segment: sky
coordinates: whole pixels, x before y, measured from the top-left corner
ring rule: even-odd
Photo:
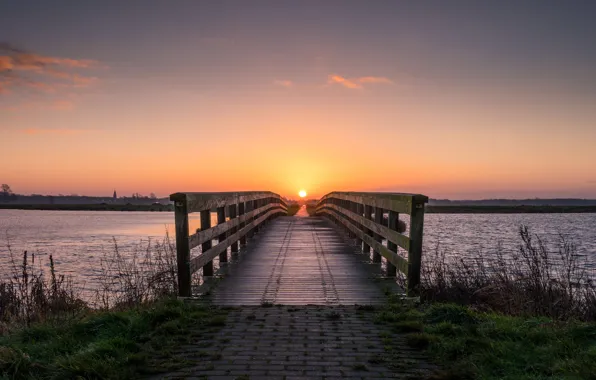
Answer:
[[[115,188],[120,195],[156,193],[159,197],[182,191],[270,190],[293,198],[301,188],[314,197],[333,191],[387,191],[421,193],[434,198],[464,199],[558,197],[596,198],[596,3],[589,1],[294,1],[16,1],[0,0],[0,182],[9,184],[16,193],[111,195]]]

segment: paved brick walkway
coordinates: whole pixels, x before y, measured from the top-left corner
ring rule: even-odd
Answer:
[[[244,307],[230,312],[225,326],[218,332],[205,336],[191,345],[183,347],[175,354],[185,357],[189,362],[190,367],[155,378],[216,379],[385,379],[389,378],[410,379],[420,379],[429,374],[432,367],[426,363],[421,353],[409,348],[404,341],[402,354],[388,362],[384,346],[384,339],[403,340],[402,336],[385,332],[382,326],[374,324],[374,312],[367,308],[352,306],[276,306],[272,307]]]

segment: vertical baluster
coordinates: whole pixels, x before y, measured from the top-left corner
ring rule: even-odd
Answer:
[[[191,277],[190,262],[189,233],[189,227],[187,205],[186,199],[183,201],[175,201],[175,222],[176,240],[177,260],[178,282],[178,294],[182,297],[191,297]]]
[[[364,205],[360,203],[356,203],[356,211],[355,211],[359,216],[363,216],[364,212]],[[361,239],[360,244],[361,251],[364,251],[364,245],[366,244],[364,240]],[[364,232],[364,228],[362,224],[358,223],[357,226],[361,232]]]
[[[390,210],[388,217],[388,228],[394,231],[398,231],[399,213]],[[396,268],[391,262],[387,261],[386,275],[389,277],[395,277],[397,272],[396,273]],[[398,246],[394,243],[388,240],[387,246],[390,251],[397,253],[398,251]]]
[[[364,218],[370,220],[371,220],[372,208],[372,206],[366,205],[364,205]],[[366,255],[370,258],[370,246],[368,243],[364,243],[363,246],[363,250]],[[366,235],[371,236],[372,236],[372,231],[364,227],[364,231]]]
[[[245,214],[245,206],[246,206],[245,202],[240,202],[238,205],[238,215],[241,216]],[[240,237],[240,241],[239,242],[240,246],[245,246],[246,244],[246,235],[244,235]],[[240,223],[240,227],[238,228],[242,229],[246,224],[246,222],[242,222],[244,223]]]
[[[211,214],[210,210],[204,210],[200,212],[201,232],[211,228]],[[205,277],[209,276],[213,276],[213,263],[214,262],[210,261],[203,266],[203,276]],[[202,244],[202,253],[204,253],[212,247],[212,241],[208,240]]]
[[[254,204],[253,201],[247,201],[246,204],[245,209],[246,213],[247,213],[251,212],[254,208]],[[252,227],[249,232],[248,232],[246,236],[248,239],[252,238],[252,237],[254,233],[254,229]],[[249,217],[246,223],[247,225],[251,224],[254,219],[254,217]]]
[[[375,207],[374,210],[374,222],[379,225],[383,225],[383,209],[379,207]],[[382,257],[379,250],[375,249],[373,253],[373,262],[380,262],[382,261]],[[382,239],[384,238],[380,235],[375,233],[374,236],[375,241],[376,241],[380,244],[382,244]]]
[[[222,206],[217,208],[217,225],[225,223],[226,219],[225,210],[225,206]],[[219,253],[219,257],[220,263],[226,262],[228,261],[227,252],[227,248],[225,251],[220,254]],[[218,236],[218,243],[222,242],[226,239],[227,235],[228,234],[224,233]]]
[[[422,245],[424,214],[424,203],[413,201],[411,214],[410,217],[410,243],[408,255],[407,295],[409,297],[415,297],[419,295],[420,274],[421,266]]]
[[[230,220],[233,220],[237,218],[237,206],[236,204],[232,204],[228,206],[228,213]],[[239,241],[236,241],[231,244],[231,252],[233,253],[237,253],[238,251],[239,245]],[[230,230],[232,235],[234,234],[238,231],[238,227],[234,227]]]

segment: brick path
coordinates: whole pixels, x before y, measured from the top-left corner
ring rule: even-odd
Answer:
[[[417,379],[426,377],[433,367],[425,362],[422,353],[408,348],[404,341],[400,357],[388,363],[383,339],[403,340],[403,336],[386,333],[381,326],[374,324],[374,311],[356,306],[275,306],[271,307],[245,307],[230,311],[225,325],[220,331],[212,333],[189,346],[181,347],[177,355],[182,355],[191,363],[188,368],[160,376],[155,378],[216,379],[378,379],[396,378],[403,379]]]

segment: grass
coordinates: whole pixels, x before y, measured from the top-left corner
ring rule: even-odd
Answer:
[[[83,316],[58,324],[49,321],[14,331],[8,335],[0,337],[0,379],[55,379],[78,378],[104,378],[123,379],[137,377],[143,374],[157,373],[182,367],[186,362],[182,356],[175,355],[174,349],[181,344],[190,343],[193,339],[213,332],[214,329],[225,324],[225,311],[170,299],[166,299],[141,307],[120,312],[111,311],[99,312],[90,312]]]
[[[543,317],[530,317],[508,316],[492,312],[479,312],[465,306],[437,303],[415,307],[395,300],[377,313],[375,322],[396,333],[405,334],[407,344],[414,348],[426,350],[432,359],[444,369],[431,378],[440,379],[596,379],[596,324],[576,321],[556,321]],[[385,339],[392,363],[399,365],[400,346],[397,339]]]

